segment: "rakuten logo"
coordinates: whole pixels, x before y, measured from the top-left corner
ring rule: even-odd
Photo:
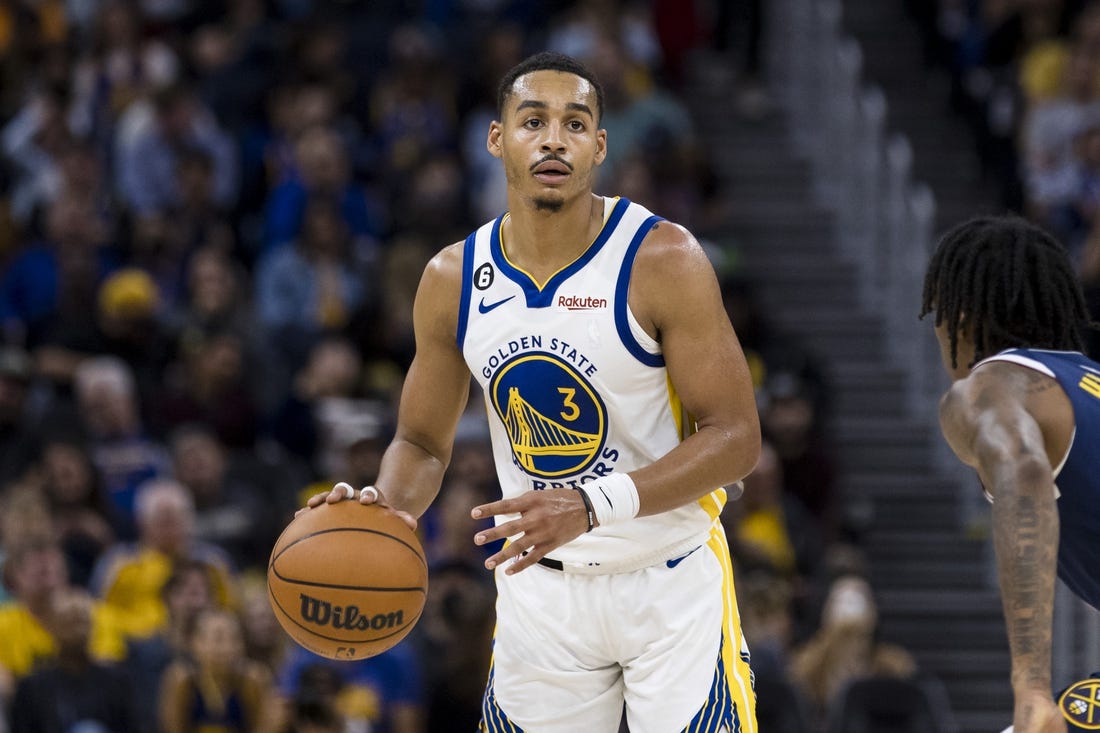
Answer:
[[[565,308],[569,310],[587,310],[607,308],[608,304],[607,300],[603,298],[593,298],[589,296],[569,296],[559,295],[557,305],[560,308]]]

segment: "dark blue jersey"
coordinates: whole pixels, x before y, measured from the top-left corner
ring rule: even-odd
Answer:
[[[1054,478],[1058,496],[1059,530],[1058,577],[1076,594],[1095,608],[1100,609],[1100,364],[1077,352],[1053,351],[1030,349],[1009,349],[985,361],[1008,361],[1026,366],[1056,379],[1071,402],[1074,411],[1075,427],[1068,452],[1055,467]]]

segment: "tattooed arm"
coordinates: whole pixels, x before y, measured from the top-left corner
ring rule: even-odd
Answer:
[[[1051,631],[1059,529],[1051,465],[1042,429],[1028,407],[1035,391],[1047,389],[1056,382],[1037,373],[1010,364],[991,364],[956,382],[940,404],[940,418],[945,438],[962,461],[974,467],[993,498],[993,531],[999,580],[1011,654],[1016,733],[1066,730],[1051,696]]]

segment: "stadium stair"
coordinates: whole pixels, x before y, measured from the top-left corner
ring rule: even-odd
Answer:
[[[933,419],[909,414],[904,398],[905,373],[886,351],[883,319],[860,304],[858,269],[840,253],[835,217],[815,200],[811,166],[797,155],[783,114],[775,112],[762,119],[744,119],[732,112],[733,82],[713,70],[725,60],[703,56],[687,92],[702,139],[721,178],[730,211],[730,224],[718,243],[757,284],[764,311],[776,326],[800,339],[825,361],[833,393],[829,435],[837,451],[845,503],[852,516],[865,516],[864,544],[880,609],[882,638],[908,648],[923,670],[944,685],[961,733],[989,733],[1010,723],[1009,661],[999,600],[990,575],[988,539],[967,520],[961,492],[977,490],[974,481],[962,487],[958,476],[935,468],[944,446]],[[869,42],[867,68],[883,73],[882,84],[891,108],[891,125],[898,110],[913,110],[907,125],[898,127],[913,140],[917,175],[928,181],[937,195],[938,229],[983,208],[988,201],[980,187],[968,188],[971,159],[945,108],[921,97],[931,84],[920,67],[918,39],[908,37],[901,7],[879,16],[869,10],[853,19],[857,34],[864,23],[882,36]],[[892,44],[898,59],[880,60]],[[867,6],[889,6],[892,2],[850,3]]]

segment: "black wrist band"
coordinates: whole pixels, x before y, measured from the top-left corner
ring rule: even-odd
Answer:
[[[595,514],[592,502],[586,491],[582,487],[577,487],[577,490],[581,496],[584,503],[587,514],[588,527],[585,533],[591,532],[595,525]]]

